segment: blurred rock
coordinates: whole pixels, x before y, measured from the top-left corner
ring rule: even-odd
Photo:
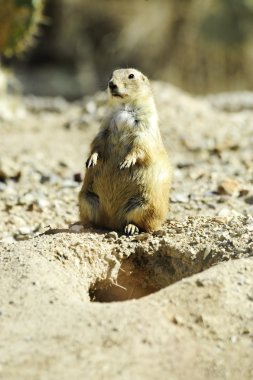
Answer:
[[[17,162],[7,157],[1,157],[0,160],[0,181],[4,181],[8,179],[12,179],[13,180],[18,181],[21,175],[21,168]]]
[[[224,180],[218,185],[218,189],[217,189],[220,194],[231,195],[239,195],[239,190],[240,192],[241,185],[237,180],[231,179],[230,180],[229,178]]]
[[[75,182],[81,183],[83,179],[83,177],[81,173],[75,173],[73,177]]]
[[[189,196],[188,194],[180,193],[175,193],[171,195],[170,199],[172,203],[187,203],[189,200]]]

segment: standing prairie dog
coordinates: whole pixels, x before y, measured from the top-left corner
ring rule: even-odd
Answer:
[[[81,222],[85,225],[91,224],[109,229],[114,229],[130,235],[143,231],[152,231],[158,229],[166,218],[168,210],[170,188],[171,184],[171,168],[167,153],[164,147],[159,130],[157,113],[149,81],[143,74],[135,69],[120,69],[114,71],[108,84],[109,106],[108,113],[103,122],[99,132],[94,139],[91,145],[90,155],[86,163],[86,172],[82,188],[79,197],[80,214]]]

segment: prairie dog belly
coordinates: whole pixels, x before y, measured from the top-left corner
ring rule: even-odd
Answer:
[[[118,198],[122,202],[123,200],[127,200],[129,197],[144,191],[145,187],[145,180],[150,170],[150,168],[143,170],[143,168],[137,166],[124,170],[119,170],[119,162],[117,162],[110,157],[106,163],[101,163],[98,168],[94,168],[93,181],[92,187],[94,192],[98,195],[101,200],[102,204],[104,200],[112,203],[111,204],[115,210]]]
[[[106,163],[101,163],[98,167],[94,169],[92,184],[92,189],[99,197],[101,206],[106,208],[109,213],[115,213],[127,203],[129,199],[141,197],[148,200],[152,199],[154,196],[158,197],[164,186],[170,185],[170,175],[165,161],[163,164],[155,162],[147,167],[144,167],[136,165],[126,170],[119,170],[119,161],[115,161],[113,156],[111,156]]]

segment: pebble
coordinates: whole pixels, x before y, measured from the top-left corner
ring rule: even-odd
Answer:
[[[26,193],[28,194],[24,194],[24,195],[19,197],[18,199],[18,203],[16,204],[23,205],[27,205],[34,204],[35,202],[35,195],[31,193]]]
[[[203,281],[199,279],[196,280],[196,285],[199,287],[204,287],[205,285]]]
[[[179,194],[172,194],[170,198],[171,202],[174,203],[188,203],[189,201],[189,195],[187,194],[181,193],[177,193]]]
[[[27,235],[31,233],[32,233],[32,229],[28,226],[21,226],[20,228],[19,226],[18,232],[22,235]]]
[[[248,231],[253,232],[253,222],[251,225],[250,223],[247,227]]]
[[[239,191],[241,187],[240,183],[236,180],[232,179],[230,179],[229,178],[224,180],[218,185],[218,189],[217,189],[220,194],[229,195],[239,195]]]
[[[8,236],[4,237],[1,241],[2,243],[11,244],[15,242],[15,239],[11,236]]]
[[[79,224],[73,224],[75,225],[71,225],[69,228],[70,231],[75,233],[79,233],[84,231],[84,229],[83,225]]]
[[[109,233],[105,234],[105,238],[108,239],[117,239],[118,237],[118,233],[115,231],[110,231],[112,232],[107,232]]]
[[[231,210],[228,208],[223,208],[218,212],[218,216],[220,217],[224,217],[222,218],[232,216],[231,214]]]
[[[49,201],[47,199],[43,198],[38,198],[36,202],[39,208],[39,209],[43,210],[47,207],[49,206]]]
[[[245,203],[250,204],[248,205],[253,205],[253,196],[251,196],[245,199]]]
[[[6,179],[10,179],[17,180],[20,178],[21,174],[21,169],[19,165],[13,160],[7,157],[2,157],[0,160],[0,180],[5,181]]]
[[[75,173],[73,176],[73,180],[76,182],[81,183],[82,181],[82,175],[79,171],[79,173]]]
[[[96,105],[94,101],[91,100],[89,101],[85,104],[85,108],[88,113],[90,114],[94,114],[96,111]]]
[[[219,237],[219,240],[222,241],[226,241],[230,239],[230,236],[228,231],[223,232]]]
[[[5,191],[6,190],[7,186],[4,182],[0,182],[0,191]]]
[[[150,233],[143,233],[141,234],[140,234],[134,237],[134,241],[143,241],[148,239],[150,235],[148,234]]]
[[[238,337],[234,335],[235,336],[231,336],[230,339],[232,343],[236,343],[238,341]]]
[[[14,237],[16,241],[20,241],[29,240],[29,235],[17,234],[15,234]]]
[[[62,183],[62,187],[65,188],[75,188],[79,185],[78,182],[68,179],[66,181],[65,179]]]
[[[247,294],[247,296],[248,300],[253,301],[253,286],[251,289]]]
[[[24,219],[18,215],[12,215],[11,223],[17,227],[21,228],[22,227],[26,226],[26,223]]]
[[[172,319],[172,322],[175,324],[179,325],[183,325],[185,321],[184,321],[183,317],[182,317],[179,315],[174,315]]]
[[[40,183],[43,184],[49,182],[50,182],[51,176],[49,175],[42,174],[40,179]]]
[[[158,230],[154,232],[153,231],[153,236],[162,237],[166,235],[166,231],[164,230]]]
[[[228,219],[225,217],[220,216],[217,216],[213,217],[213,220],[218,223],[220,224],[224,224],[228,223]]]
[[[222,208],[218,214],[218,216],[225,217],[240,217],[243,215],[240,212],[233,209],[223,208],[223,210]]]

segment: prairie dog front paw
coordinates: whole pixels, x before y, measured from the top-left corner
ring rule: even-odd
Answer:
[[[120,169],[130,168],[131,167],[136,164],[137,159],[136,156],[127,156],[124,161],[123,160],[120,164]]]
[[[124,231],[126,235],[132,235],[139,234],[139,228],[135,225],[130,223],[126,225]]]
[[[93,167],[97,164],[98,157],[98,153],[96,152],[95,152],[87,159],[86,163],[86,167],[88,168]]]

